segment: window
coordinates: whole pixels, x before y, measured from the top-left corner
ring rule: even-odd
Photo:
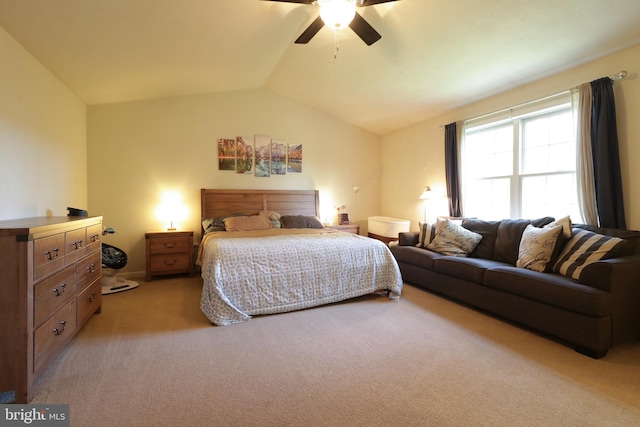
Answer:
[[[465,215],[490,220],[498,220],[506,218],[536,218],[544,216],[562,217],[568,215],[576,222],[582,222],[578,206],[576,183],[576,149],[572,109],[569,94],[565,93],[516,108],[465,122],[464,136],[461,153],[462,160],[463,203]]]

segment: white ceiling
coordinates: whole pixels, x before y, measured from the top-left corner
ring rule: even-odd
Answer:
[[[334,60],[334,33],[325,27],[306,46],[292,43],[317,15],[317,6],[253,0],[0,0],[0,26],[89,105],[195,94],[262,88],[285,96],[377,134],[384,134],[439,115],[446,111],[640,43],[640,0],[404,0],[357,9],[382,36],[381,40],[368,47],[348,28],[339,35],[340,51]]]

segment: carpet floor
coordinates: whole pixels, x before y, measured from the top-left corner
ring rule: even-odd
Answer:
[[[249,322],[225,327],[212,326],[198,308],[202,279],[181,277],[140,283],[140,288],[103,297],[103,312],[93,317],[65,349],[55,358],[36,382],[33,403],[69,403],[71,426],[521,426],[619,426],[640,425],[640,342],[613,348],[604,359],[593,360],[545,337],[406,284],[401,299],[397,302],[375,295],[302,311],[252,318]]]

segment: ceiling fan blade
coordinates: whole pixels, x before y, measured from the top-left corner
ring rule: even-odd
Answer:
[[[323,27],[325,25],[323,21],[319,15],[296,40],[295,43],[298,44],[305,44],[309,42]]]
[[[314,3],[315,0],[262,0],[265,1],[284,2],[295,3],[302,4],[306,4],[310,5]]]
[[[354,18],[349,26],[367,45],[371,45],[383,37],[357,12]]]
[[[361,7],[385,3],[390,2],[394,2],[398,0],[358,0],[357,3],[358,6],[363,6]]]

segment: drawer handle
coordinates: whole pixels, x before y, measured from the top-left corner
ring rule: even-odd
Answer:
[[[51,251],[45,251],[45,256],[46,256],[48,260],[53,260],[57,258],[59,254],[59,249],[57,248],[56,247],[53,251],[53,255]]]
[[[164,264],[168,266],[172,266],[176,264],[177,260],[175,259],[171,262],[166,261],[168,260],[164,260]]]
[[[92,263],[91,265],[87,267],[87,271],[90,273],[92,273],[96,270],[96,266],[95,263]]]
[[[82,246],[83,240],[79,240],[77,241],[72,243],[71,245],[73,246],[74,250],[80,249]]]
[[[55,328],[53,330],[54,335],[58,336],[62,334],[64,332],[66,324],[66,321],[64,320],[63,319],[60,323],[62,327],[61,329]]]
[[[175,241],[170,243],[164,243],[165,248],[174,248],[176,245]]]
[[[93,303],[95,300],[96,293],[95,292],[93,293],[89,296],[88,295],[87,299],[89,303]]]
[[[61,294],[65,292],[66,288],[66,283],[65,285],[64,283],[60,285],[61,291],[56,288],[53,289],[53,292],[57,298],[58,297],[62,295]]]
[[[90,236],[90,238],[91,242],[95,242],[99,241],[100,234],[96,233],[98,234],[94,234]]]

